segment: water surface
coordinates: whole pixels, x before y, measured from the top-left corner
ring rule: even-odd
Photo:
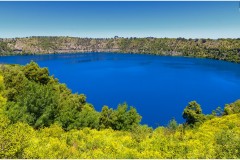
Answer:
[[[145,55],[133,54],[93,53],[88,53],[84,54],[66,54],[19,56],[12,56],[0,57],[0,63],[22,64],[24,65],[28,63],[32,60],[36,61],[41,67],[48,67],[51,74],[58,78],[60,82],[65,83],[73,92],[84,93],[87,97],[87,101],[93,104],[96,110],[101,111],[102,105],[107,105],[115,109],[119,103],[127,102],[130,105],[134,106],[142,116],[142,124],[147,124],[153,127],[160,125],[166,125],[170,119],[174,117],[180,123],[184,122],[181,115],[183,110],[189,101],[195,100],[200,103],[204,113],[210,113],[219,106],[224,107],[225,103],[230,103],[240,98],[240,65],[228,62],[207,59]]]

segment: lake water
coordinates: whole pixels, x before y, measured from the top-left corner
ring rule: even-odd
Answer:
[[[211,113],[211,111],[219,106],[224,107],[225,103],[230,103],[240,98],[240,64],[208,59],[176,57],[161,56],[132,54],[91,53],[90,53],[84,54],[67,54],[43,55],[21,56],[12,56],[0,57],[0,63],[22,64],[24,65],[28,63],[32,60],[36,61],[41,67],[48,67],[51,74],[58,78],[60,82],[65,83],[73,92],[84,93],[87,97],[87,101],[93,104],[96,110],[101,111],[102,106],[106,105],[115,109],[119,103],[127,102],[129,105],[134,106],[143,118],[141,123],[154,127],[161,125],[166,125],[173,116],[180,123],[184,122],[182,115],[183,109],[187,106],[190,101],[195,100],[200,104],[205,114]]]

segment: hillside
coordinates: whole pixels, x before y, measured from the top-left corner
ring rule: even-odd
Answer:
[[[0,39],[0,55],[19,54],[40,54],[63,53],[90,52],[103,52],[140,53],[161,55],[184,56],[198,57],[218,59],[223,60],[240,63],[240,39],[195,39],[173,38],[154,38],[150,37],[146,38],[121,38],[117,37],[113,38],[87,38],[65,37],[29,37],[27,38],[20,38],[4,39]]]
[[[190,102],[183,112],[183,117],[187,121],[183,124],[178,124],[174,119],[169,122],[168,126],[153,129],[145,125],[140,125],[141,117],[133,106],[129,108],[126,103],[119,105],[116,110],[103,105],[102,112],[97,112],[91,104],[86,101],[86,96],[82,94],[74,94],[69,90],[65,84],[59,83],[57,79],[49,75],[48,68],[40,68],[36,63],[32,62],[25,66],[15,65],[0,65],[0,72],[0,158],[29,158],[33,159],[38,158],[124,158],[219,158],[240,158],[240,100],[225,106],[224,110],[218,108],[209,115],[204,115],[200,106],[196,101]]]
[[[15,124],[9,124],[5,122],[1,127],[5,129],[0,133],[1,137],[0,142],[5,148],[0,150],[0,158],[7,158],[69,158],[127,158],[165,158],[163,159],[171,158],[210,158],[214,159],[227,158],[240,158],[240,137],[239,114],[232,115],[213,119],[206,122],[200,127],[196,129],[192,129],[184,130],[180,127],[174,131],[168,130],[167,128],[159,127],[153,131],[142,128],[140,132],[115,131],[111,129],[99,130],[86,128],[82,130],[73,130],[66,132],[61,128],[59,126],[55,125],[39,130],[35,130],[28,125],[20,122]]]

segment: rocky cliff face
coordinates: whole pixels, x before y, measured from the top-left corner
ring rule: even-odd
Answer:
[[[199,57],[210,58],[224,60],[236,62],[240,62],[240,39],[195,39],[173,38],[155,38],[151,37],[143,38],[121,38],[117,37],[113,38],[87,38],[65,37],[30,37],[26,38],[0,39],[0,55],[19,54],[49,54],[53,53],[92,52],[111,52],[134,53],[154,54],[159,55],[184,56]]]
[[[115,52],[119,51],[119,47],[117,43],[116,39],[97,39],[81,38],[59,37],[31,37],[29,38],[24,38],[6,39],[2,39],[1,38],[0,43],[7,43],[8,50],[12,50],[12,53],[19,54],[27,54],[29,53],[34,54],[59,53],[80,52]]]

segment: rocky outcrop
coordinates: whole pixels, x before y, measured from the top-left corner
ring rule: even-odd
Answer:
[[[2,39],[1,38],[0,43],[7,43],[7,46],[10,51],[14,54],[41,54],[60,53],[83,52],[116,52],[120,51],[120,49],[117,43],[116,39],[95,39],[85,38],[63,37],[30,37],[28,38],[24,38],[6,39]]]
[[[87,38],[65,37],[28,37],[24,38],[20,38],[0,39],[0,55],[17,54],[40,54],[63,53],[68,53],[91,52],[110,52],[133,53],[138,53],[175,56],[184,56],[199,57],[210,58],[229,61],[236,62],[240,63],[240,39],[195,39],[173,38],[156,38],[152,37],[142,38],[121,38],[117,37],[113,38]]]

